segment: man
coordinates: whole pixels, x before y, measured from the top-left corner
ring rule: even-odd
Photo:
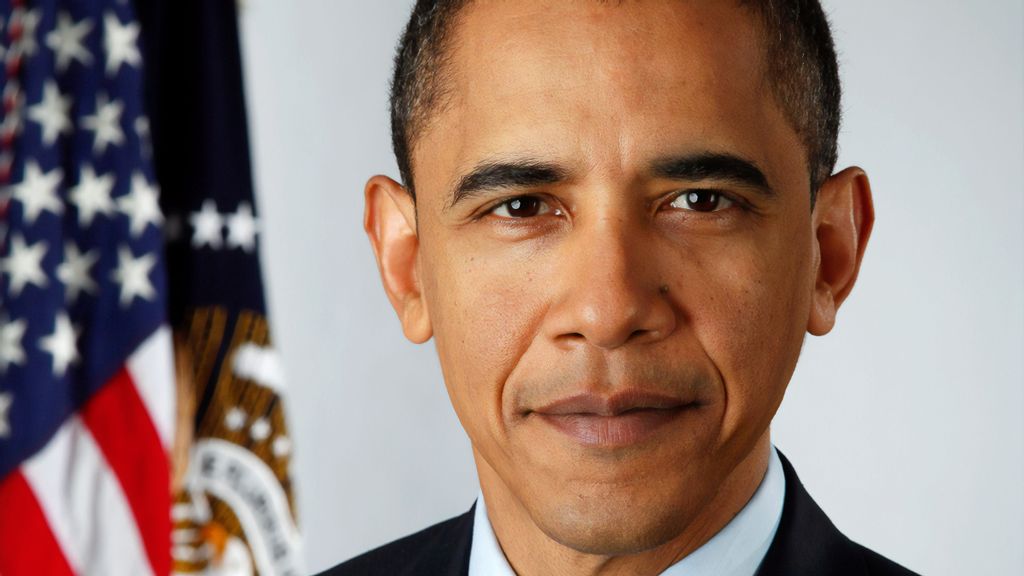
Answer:
[[[367,183],[365,223],[387,292],[410,341],[435,339],[450,399],[472,443],[483,495],[470,512],[340,565],[329,574],[434,575],[898,575],[910,572],[844,538],[804,491],[792,467],[773,449],[768,429],[797,362],[805,332],[825,335],[853,287],[874,220],[870,189],[865,172],[855,167],[835,173],[840,91],[835,54],[826,18],[815,0],[756,1],[420,0],[399,46],[392,96],[392,129],[403,184],[379,175]]]

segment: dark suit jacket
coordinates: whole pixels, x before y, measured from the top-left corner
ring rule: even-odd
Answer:
[[[756,576],[915,576],[910,571],[853,542],[839,532],[805,490],[788,460],[780,454],[786,479],[785,501],[778,531]],[[325,572],[321,576],[467,576],[475,512],[472,508],[467,513],[366,553]]]

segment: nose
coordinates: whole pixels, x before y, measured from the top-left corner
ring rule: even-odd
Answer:
[[[602,218],[592,223],[578,223],[562,247],[558,295],[549,314],[549,335],[562,344],[585,343],[606,350],[615,349],[627,344],[651,343],[665,338],[675,330],[677,319],[669,291],[669,284],[652,235],[645,234],[642,226],[622,218]]]

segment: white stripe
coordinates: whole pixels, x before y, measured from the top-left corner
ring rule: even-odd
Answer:
[[[173,441],[176,404],[176,389],[174,377],[173,345],[171,331],[166,325],[156,331],[129,356],[127,363],[129,373],[165,448],[170,451]]]
[[[131,510],[119,483],[99,449],[94,438],[77,416],[72,416],[61,427],[45,448],[25,463],[22,469],[43,511],[52,532],[74,572],[86,576],[145,576],[153,573]]]

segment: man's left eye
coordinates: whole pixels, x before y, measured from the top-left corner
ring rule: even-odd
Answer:
[[[703,212],[714,212],[726,209],[733,205],[733,201],[722,194],[713,190],[692,190],[679,195],[670,204],[673,208],[677,208],[690,211]]]

